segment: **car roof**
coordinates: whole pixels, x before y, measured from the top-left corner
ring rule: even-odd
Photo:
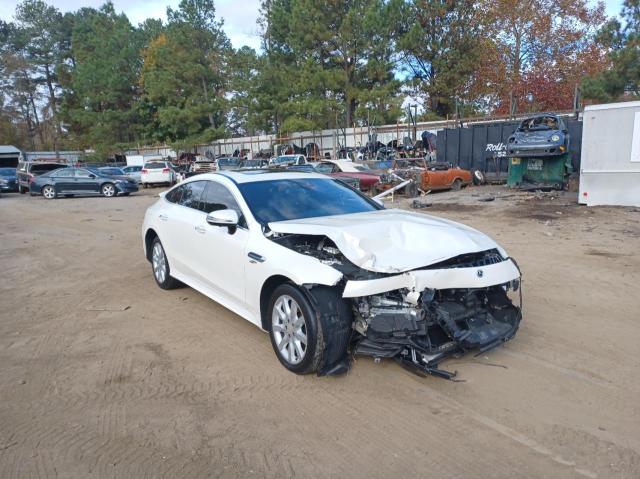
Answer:
[[[191,180],[198,179],[196,180],[215,179],[221,177],[225,177],[238,184],[245,183],[267,181],[288,179],[292,180],[301,179],[313,179],[332,180],[332,178],[322,174],[310,173],[288,170],[276,172],[269,170],[256,169],[254,170],[228,170],[221,172],[199,174],[188,179]]]

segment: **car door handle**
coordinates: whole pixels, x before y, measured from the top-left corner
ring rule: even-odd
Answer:
[[[206,230],[204,227],[200,226],[195,226],[194,228],[196,232],[201,233],[199,234],[203,234],[207,231]]]
[[[264,262],[266,259],[266,258],[258,254],[253,252],[249,252],[248,255],[249,259],[250,257],[250,262],[253,263],[259,262],[260,263]]]
[[[163,221],[167,221],[168,220],[168,216],[163,214],[160,214],[159,217],[159,219]]]

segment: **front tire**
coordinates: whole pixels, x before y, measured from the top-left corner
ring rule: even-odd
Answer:
[[[458,178],[456,178],[453,182],[451,188],[453,189],[451,190],[457,191],[461,190],[462,186],[462,181]]]
[[[156,237],[152,244],[151,259],[153,276],[160,288],[166,290],[174,289],[180,286],[182,284],[177,280],[170,276],[170,267],[164,249],[160,240]]]
[[[22,186],[19,186],[19,193],[21,194],[25,194],[28,190],[29,189]]]
[[[290,284],[283,284],[273,292],[267,312],[271,327],[269,332],[272,346],[280,363],[288,370],[297,374],[307,374],[315,372],[319,369],[322,359],[322,352],[324,348],[322,329],[318,321],[318,315],[306,296],[297,288]]]
[[[44,198],[50,200],[55,199],[57,195],[54,187],[50,185],[47,185],[42,188],[42,194]]]
[[[115,185],[111,183],[105,183],[101,188],[101,192],[104,197],[115,197],[117,193],[117,191]]]

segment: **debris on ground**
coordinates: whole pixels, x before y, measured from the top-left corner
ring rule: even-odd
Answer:
[[[411,207],[415,209],[419,209],[431,207],[434,204],[432,203],[423,202],[417,199],[412,201]]]

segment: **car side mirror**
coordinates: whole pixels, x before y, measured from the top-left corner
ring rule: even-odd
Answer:
[[[237,226],[239,222],[239,218],[238,214],[235,210],[229,209],[222,209],[224,210],[219,210],[209,213],[206,218],[207,223],[213,226],[225,227],[225,225],[228,229],[229,234],[234,234],[236,230]]]
[[[96,175],[94,174],[89,174],[89,178],[94,179],[96,178]]]

